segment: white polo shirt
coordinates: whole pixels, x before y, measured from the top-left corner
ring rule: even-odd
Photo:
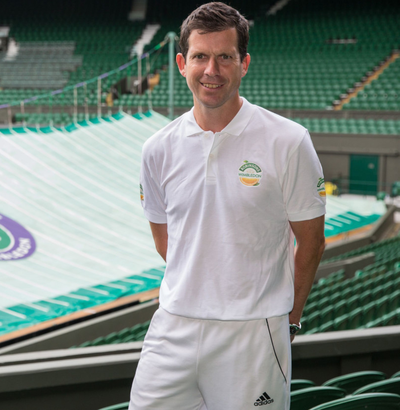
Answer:
[[[141,178],[142,203],[145,215],[150,222],[168,225],[167,266],[160,290],[160,305],[172,314],[201,319],[240,320],[258,319],[282,315],[292,311],[294,296],[294,239],[289,222],[313,219],[325,214],[325,195],[322,169],[307,130],[300,125],[252,104],[243,99],[241,110],[221,132],[204,132],[195,121],[192,109],[156,133],[143,146]]]

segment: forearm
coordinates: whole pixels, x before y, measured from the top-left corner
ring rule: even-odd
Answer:
[[[291,227],[296,238],[296,244],[294,262],[294,266],[295,270],[294,275],[294,302],[293,309],[290,313],[289,318],[291,323],[298,324],[300,320],[305,304],[313,283],[318,266],[325,248],[324,225],[324,216],[322,216],[311,220],[295,222],[290,222]]]
[[[156,245],[156,249],[159,254],[163,259],[166,263],[167,250],[167,246],[157,247]]]
[[[164,260],[166,262],[168,243],[168,235],[167,224],[158,224],[150,222],[150,225],[155,245],[157,251]]]
[[[306,302],[312,286],[318,266],[324,250],[324,241],[322,238],[319,244],[315,244],[312,248],[306,244],[300,244],[296,247],[295,254],[295,258],[294,293],[295,293],[293,309],[289,315],[290,323],[299,323]]]

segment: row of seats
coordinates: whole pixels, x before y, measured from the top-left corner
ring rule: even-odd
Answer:
[[[362,410],[366,409],[375,410],[400,409],[400,372],[395,373],[389,380],[384,373],[379,371],[361,371],[340,376],[326,381],[321,386],[317,386],[313,381],[305,379],[294,379],[291,383],[291,410]],[[105,407],[99,410],[128,410],[129,405],[128,401],[111,406]]]
[[[347,104],[345,104],[343,108],[347,110],[370,109],[393,110],[400,110],[400,84],[399,80],[400,76],[400,58],[396,58],[398,59],[390,65],[378,78],[377,80],[373,81],[365,88],[363,93],[360,93]]]
[[[400,120],[349,119],[313,118],[302,118],[296,117],[291,119],[301,124],[311,132],[322,133],[363,134],[390,135],[396,135],[400,134]],[[150,94],[146,93],[145,95],[121,94],[118,99],[114,99],[114,105],[122,107],[135,107],[151,104],[155,107],[167,106],[169,102],[168,90],[162,93],[156,91]],[[72,90],[70,92],[54,96],[49,102],[49,98],[37,100],[29,104],[43,105],[68,106],[74,105],[75,97]],[[37,91],[29,90],[3,90],[0,94],[0,102],[12,101],[16,101],[36,95]],[[77,93],[77,102],[79,106],[87,105],[97,105],[98,98],[97,91],[92,86],[92,91],[85,96],[84,88],[80,87]],[[177,93],[174,98],[174,102],[176,106],[188,107],[193,104],[193,99],[191,94],[179,95],[178,90],[180,89],[178,84]],[[37,123],[37,117],[27,114],[23,115],[16,115],[17,122],[22,121],[23,116],[28,123]],[[107,93],[103,92],[101,99],[102,104],[106,102]],[[51,118],[42,117],[46,122]],[[186,82],[184,86],[186,89]]]
[[[360,134],[371,134],[394,135],[400,135],[400,120],[384,120],[362,119],[334,119],[324,118],[320,119],[300,118],[293,118],[293,120],[301,124],[311,132],[322,133]]]
[[[343,269],[323,279],[313,286],[303,312],[301,334],[309,334],[333,331],[399,325],[400,321],[400,236],[389,239],[366,246],[325,261],[324,263],[342,260],[369,252],[375,252],[375,262],[356,272],[353,278],[346,279]]]
[[[148,321],[129,328],[126,328],[118,332],[113,332],[103,337],[99,337],[91,341],[87,341],[77,346],[73,346],[70,348],[79,348],[102,345],[123,343],[139,341],[143,341],[149,327],[150,321]]]
[[[14,122],[19,123],[24,122],[28,125],[35,125],[37,124],[42,125],[46,125],[51,123],[54,125],[66,125],[71,124],[77,122],[85,121],[87,119],[92,119],[97,118],[97,114],[91,113],[87,115],[84,113],[80,112],[75,116],[74,114],[66,113],[44,113],[20,114],[16,114],[14,117]]]
[[[389,254],[393,253],[397,253],[400,247],[400,235],[392,238],[373,243],[369,245],[362,247],[356,249],[325,260],[321,263],[324,264],[341,260],[347,259],[354,256],[359,256],[371,252],[375,252],[375,257],[380,259],[385,259]]]
[[[352,410],[370,408],[377,409],[396,408],[400,407],[400,372],[394,374],[391,378],[387,379],[383,372],[375,371],[362,371],[341,376],[328,380],[320,386],[316,386],[311,380],[293,380],[291,388],[291,410],[297,410],[348,409]]]

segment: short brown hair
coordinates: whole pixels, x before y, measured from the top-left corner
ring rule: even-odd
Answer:
[[[200,30],[200,34],[223,31],[232,28],[236,29],[238,40],[238,46],[241,62],[247,56],[247,47],[249,39],[249,25],[247,20],[235,9],[221,2],[210,2],[199,7],[190,14],[184,21],[181,26],[180,39],[179,43],[182,55],[186,59],[189,46],[189,36],[193,30]]]

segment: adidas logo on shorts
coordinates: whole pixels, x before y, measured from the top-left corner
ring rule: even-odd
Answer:
[[[254,406],[261,406],[270,404],[274,402],[274,400],[265,392],[255,401]]]

